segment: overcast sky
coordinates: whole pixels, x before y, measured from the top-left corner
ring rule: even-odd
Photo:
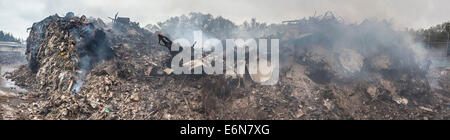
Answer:
[[[27,37],[26,28],[31,27],[32,23],[39,21],[48,16],[57,13],[62,16],[67,12],[72,11],[77,15],[86,15],[89,17],[97,17],[106,20],[108,16],[113,16],[117,11],[122,16],[130,17],[134,21],[140,22],[143,25],[165,20],[172,16],[177,16],[191,12],[195,12],[210,13],[216,16],[220,15],[233,21],[239,24],[253,17],[260,21],[275,23],[285,20],[297,19],[314,15],[315,13],[320,14],[330,11],[343,18],[348,22],[357,23],[367,18],[387,19],[393,22],[398,28],[424,28],[450,20],[450,0],[0,0],[0,30],[12,33],[23,38]]]

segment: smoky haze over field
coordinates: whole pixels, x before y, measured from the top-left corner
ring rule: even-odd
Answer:
[[[49,15],[57,13],[62,16],[67,12],[72,11],[78,14],[101,18],[107,20],[109,16],[113,16],[116,12],[120,12],[120,16],[127,16],[131,17],[133,21],[137,21],[144,25],[166,20],[170,17],[177,16],[191,12],[195,12],[210,13],[214,15],[220,15],[239,24],[252,18],[256,18],[260,21],[271,23],[278,23],[284,20],[300,19],[300,18],[323,14],[327,11],[331,11],[343,18],[347,22],[360,22],[367,18],[387,19],[393,22],[397,28],[425,28],[446,21],[450,18],[448,14],[450,10],[445,6],[450,4],[450,1],[444,0],[430,0],[426,1],[422,0],[373,0],[369,1],[351,0],[285,0],[281,1],[273,0],[191,0],[187,1],[183,0],[126,0],[80,0],[76,1],[62,0],[0,0],[0,29],[11,33],[22,38],[27,38],[26,28],[31,27],[32,23],[40,20]]]

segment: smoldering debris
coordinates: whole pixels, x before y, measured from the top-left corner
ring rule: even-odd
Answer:
[[[449,100],[448,78],[449,69],[430,68],[438,79],[439,90],[430,85],[429,76],[430,72],[421,65],[425,58],[413,48],[421,46],[408,39],[408,35],[392,29],[390,25],[382,22],[368,21],[357,25],[345,24],[331,14],[272,26],[266,30],[268,34],[257,34],[269,38],[280,38],[281,79],[275,86],[263,86],[252,81],[252,76],[247,74],[237,77],[228,77],[224,75],[176,75],[168,72],[167,64],[171,59],[171,55],[166,46],[161,46],[158,35],[140,28],[138,24],[127,20],[105,24],[99,19],[80,17],[69,14],[65,17],[51,16],[33,25],[27,44],[27,53],[29,66],[23,66],[8,76],[18,84],[32,89],[28,94],[20,95],[21,99],[29,101],[16,106],[21,112],[16,114],[15,118],[32,119],[449,119],[448,104]],[[244,34],[242,30],[236,34]],[[227,31],[227,35],[233,34]]]

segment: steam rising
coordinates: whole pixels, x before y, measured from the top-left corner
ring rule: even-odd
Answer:
[[[430,66],[430,62],[427,56],[428,52],[423,46],[423,44],[414,40],[414,36],[410,32],[397,30],[391,22],[376,20],[366,20],[359,24],[349,24],[342,19],[329,12],[325,13],[325,14],[278,24],[268,24],[258,22],[254,19],[241,25],[237,25],[232,22],[221,17],[214,17],[208,14],[192,13],[186,16],[176,17],[164,22],[160,23],[158,28],[164,33],[175,39],[180,38],[186,38],[192,41],[194,37],[194,31],[200,30],[204,33],[202,38],[211,39],[219,39],[223,41],[227,39],[250,38],[254,39],[263,38],[272,38],[281,39],[280,43],[280,55],[281,71],[286,71],[292,64],[297,63],[308,65],[307,74],[315,83],[326,84],[332,82],[351,82],[355,80],[367,80],[371,78],[381,76],[388,79],[413,78],[425,78]],[[180,45],[186,46],[190,46],[189,43]],[[156,27],[150,27],[152,30]]]

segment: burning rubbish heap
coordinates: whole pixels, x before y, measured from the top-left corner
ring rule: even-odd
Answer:
[[[115,22],[107,26],[102,20],[83,17],[77,17],[69,12],[65,17],[51,16],[33,25],[27,43],[27,57],[30,65],[22,67],[12,75],[18,84],[32,89],[37,92],[28,94],[23,98],[34,98],[34,95],[43,99],[38,101],[38,106],[32,107],[35,112],[27,112],[31,115],[51,113],[37,118],[44,119],[56,118],[81,119],[101,119],[93,113],[97,112],[114,111],[115,106],[121,102],[123,106],[131,101],[139,101],[139,94],[151,87],[144,82],[156,80],[149,74],[160,72],[168,52],[157,47],[156,36],[140,28],[137,23],[129,22]],[[51,116],[54,115],[61,115],[61,111],[68,116]],[[124,107],[122,111],[127,111]],[[52,106],[56,108],[47,108]],[[132,116],[128,116],[130,120]]]
[[[373,21],[366,21],[358,25],[347,25],[342,23],[332,15],[326,15],[322,17],[298,21],[294,24],[288,24],[286,31],[301,35],[293,35],[285,36],[280,52],[287,52],[280,54],[282,68],[286,73],[286,83],[298,82],[307,75],[307,83],[313,82],[320,87],[317,92],[328,110],[333,110],[330,115],[341,116],[346,116],[350,118],[369,118],[373,119],[380,118],[386,119],[411,118],[417,119],[430,118],[448,118],[448,106],[444,103],[448,102],[449,90],[436,92],[430,85],[427,77],[430,65],[425,55],[426,50],[422,50],[419,44],[414,42],[404,33],[394,31],[390,24]],[[297,87],[302,84],[294,84],[289,87]],[[296,73],[306,74],[298,77]],[[297,92],[301,93],[301,88],[297,88]]]
[[[51,16],[33,25],[27,44],[28,66],[23,66],[7,76],[19,85],[30,89],[29,93],[20,95],[21,103],[17,105],[16,119],[449,119],[449,96],[448,81],[440,80],[440,90],[434,89],[427,78],[428,69],[426,63],[412,46],[416,45],[384,23],[365,22],[359,25],[350,25],[339,22],[334,16],[316,17],[277,26],[277,34],[267,35],[267,38],[280,38],[280,80],[275,86],[264,86],[254,82],[249,74],[236,78],[226,78],[220,75],[173,75],[167,65],[171,55],[167,49],[158,42],[158,36],[143,29],[136,23],[125,21],[106,24],[100,19],[73,16],[69,13],[65,17]],[[449,74],[439,70],[439,74]]]

